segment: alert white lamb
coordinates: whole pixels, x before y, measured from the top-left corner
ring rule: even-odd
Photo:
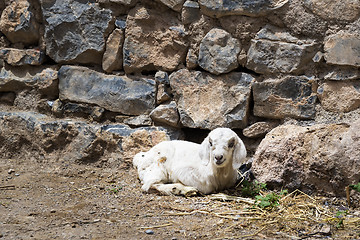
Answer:
[[[139,178],[143,184],[142,188],[145,192],[153,189],[163,194],[168,195],[172,194],[189,196],[195,194],[199,191],[204,194],[216,192],[226,189],[235,185],[238,176],[237,169],[245,162],[246,154],[246,150],[242,141],[235,132],[228,128],[217,128],[209,133],[209,134],[201,144],[178,140],[161,142],[147,152],[141,152],[135,155],[133,161],[133,165],[138,169]]]

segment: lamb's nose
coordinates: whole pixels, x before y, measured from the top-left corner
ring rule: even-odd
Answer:
[[[219,162],[223,159],[223,155],[217,155],[216,157],[215,155],[215,159],[218,163]]]

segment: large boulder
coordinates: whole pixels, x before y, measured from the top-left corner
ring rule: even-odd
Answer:
[[[113,166],[119,165],[136,153],[142,150],[148,149],[161,141],[178,139],[182,135],[177,131],[161,127],[151,127],[137,128],[133,129],[125,125],[118,124],[114,125],[109,125],[91,124],[84,121],[72,121],[52,119],[45,115],[26,112],[0,112],[0,157],[35,157],[39,159],[47,158],[64,161],[66,163],[72,162],[105,164]]]
[[[105,49],[105,42],[107,37],[113,28],[113,19],[110,10],[101,9],[95,4],[87,1],[63,0],[42,0],[41,2],[45,26],[45,33],[44,38],[46,46],[46,52],[56,63],[71,63],[94,64],[101,64],[102,56]]]
[[[255,38],[251,40],[251,44],[247,54],[247,60],[246,67],[260,74],[283,73],[300,74],[308,67],[309,63],[314,56],[318,48],[318,44],[312,40],[301,40],[278,28],[270,26],[267,26],[258,32]]]
[[[254,115],[256,116],[277,119],[282,119],[288,117],[303,119],[310,119],[314,118],[315,114],[316,93],[312,93],[312,80],[304,76],[287,76],[280,79],[267,79],[262,82],[255,82],[253,85],[254,107]]]
[[[25,0],[19,0],[15,1],[10,1],[9,5],[2,11],[0,22],[0,31],[5,34],[8,39],[13,43],[22,43],[26,45],[37,45],[40,38],[40,34],[39,32],[40,26],[36,18],[36,13],[33,6],[30,5],[29,1]]]
[[[198,61],[199,66],[213,74],[218,75],[223,73],[227,73],[237,68],[238,64],[237,57],[241,49],[240,42],[236,39],[232,37],[229,33],[221,29],[216,28],[209,31],[200,43],[200,47]]]
[[[329,20],[351,21],[355,20],[359,17],[360,13],[360,0],[305,0],[304,5],[314,13],[324,19]]]
[[[341,113],[342,112],[349,112],[354,110],[360,107],[360,83],[357,79],[352,81],[327,81],[321,84],[317,90],[320,101],[323,108],[328,111],[337,112]]]
[[[351,184],[358,183],[360,178],[360,131],[360,121],[358,120],[351,124],[314,125],[309,127],[305,127],[294,125],[284,125],[276,128],[266,135],[256,151],[252,165],[253,171],[258,181],[266,183],[271,187],[278,188],[286,188],[290,190],[299,189],[308,193],[315,193],[328,195],[345,196],[345,187]]]
[[[206,15],[213,17],[218,17],[218,18],[229,15],[235,15],[258,16],[262,16],[282,7],[289,1],[287,0],[282,1],[274,0],[263,0],[251,1],[247,0],[233,1],[204,0],[198,0],[201,7],[202,12]]]
[[[198,71],[190,71],[186,69],[182,69],[170,75],[170,85],[174,92],[174,96],[180,116],[180,120],[183,126],[191,128],[213,129],[217,127],[246,128],[248,118],[250,101],[251,87],[255,79],[250,75],[246,73],[237,72],[216,76]]]
[[[166,7],[162,8],[160,7],[154,8],[139,5],[130,11],[127,17],[126,23],[125,38],[123,50],[124,59],[123,60],[124,69],[126,73],[161,70],[166,71],[173,71],[179,68],[185,61],[187,50],[186,34],[183,26],[177,16],[173,11],[169,11]]]
[[[59,95],[61,100],[64,100],[94,104],[104,108],[110,111],[122,113],[128,115],[139,115],[151,112],[155,107],[155,103],[156,85],[154,80],[143,78],[132,79],[126,76],[108,75],[91,70],[85,67],[69,66],[64,65],[59,70]]]
[[[360,35],[347,32],[341,31],[337,33],[326,38],[324,44],[325,56],[324,54],[325,59],[328,64],[341,65],[347,65],[356,67],[360,67]]]

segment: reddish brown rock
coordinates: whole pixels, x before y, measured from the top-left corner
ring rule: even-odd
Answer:
[[[40,65],[44,62],[45,58],[45,53],[42,51],[34,49],[25,49],[27,50],[19,49],[9,48],[5,48],[0,50],[0,59],[2,59],[8,64],[13,66],[34,65]]]
[[[337,33],[328,37],[325,41],[324,45],[325,55],[324,54],[325,59],[328,64],[341,65],[347,65],[356,67],[360,67],[360,35],[341,31]]]
[[[336,196],[345,196],[345,186],[359,182],[360,176],[360,140],[360,135],[358,129],[360,129],[360,122],[359,120],[349,125],[344,124],[315,125],[310,127],[305,127],[294,125],[284,125],[276,128],[266,135],[256,151],[252,165],[253,172],[258,181],[266,183],[271,187],[291,190],[295,189],[299,189],[308,193],[313,193]]]
[[[183,126],[193,128],[212,129],[219,127],[244,128],[247,124],[249,112],[251,87],[254,81],[254,77],[246,73],[236,72],[216,76],[198,71],[188,71],[186,68],[170,74],[170,84],[174,92],[174,96],[180,116],[180,120]]]
[[[37,45],[40,38],[40,34],[39,32],[40,26],[36,19],[36,14],[34,9],[27,0],[18,0],[16,1],[10,1],[10,3],[3,11],[1,15],[0,25],[0,29],[12,43],[22,43],[25,45]]]
[[[342,112],[349,112],[356,109],[360,108],[360,83],[357,79],[353,81],[329,81],[325,82],[319,86],[318,90],[317,90],[320,101],[323,108],[328,111],[341,113]]]
[[[126,73],[160,70],[167,71],[174,71],[184,64],[187,51],[187,43],[185,39],[186,35],[184,28],[177,16],[174,12],[170,11],[165,7],[161,8],[161,7],[154,9],[147,6],[142,6],[140,5],[129,12],[126,22],[126,33],[123,51],[124,51],[124,69]]]
[[[116,28],[110,35],[107,40],[106,45],[106,49],[104,53],[102,63],[102,67],[104,71],[109,73],[116,70],[121,70],[123,61],[122,62],[123,57],[122,46],[123,48],[124,36],[124,30]]]
[[[359,17],[360,13],[360,0],[305,0],[304,5],[314,13],[324,19],[331,20],[352,21]]]
[[[316,94],[312,92],[312,86],[311,79],[304,76],[289,76],[279,79],[267,79],[262,82],[255,82],[253,85],[254,107],[254,115],[256,116],[277,119],[282,119],[288,117],[302,119],[311,119],[315,117],[315,112]]]

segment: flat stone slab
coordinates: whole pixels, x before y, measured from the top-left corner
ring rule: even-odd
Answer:
[[[126,76],[107,75],[102,73],[100,73],[85,67],[71,66],[62,66],[59,70],[59,96],[61,100],[64,100],[94,104],[104,108],[110,111],[122,113],[128,115],[140,115],[151,112],[155,107],[156,84],[154,80],[143,78],[135,78],[133,79]]]

